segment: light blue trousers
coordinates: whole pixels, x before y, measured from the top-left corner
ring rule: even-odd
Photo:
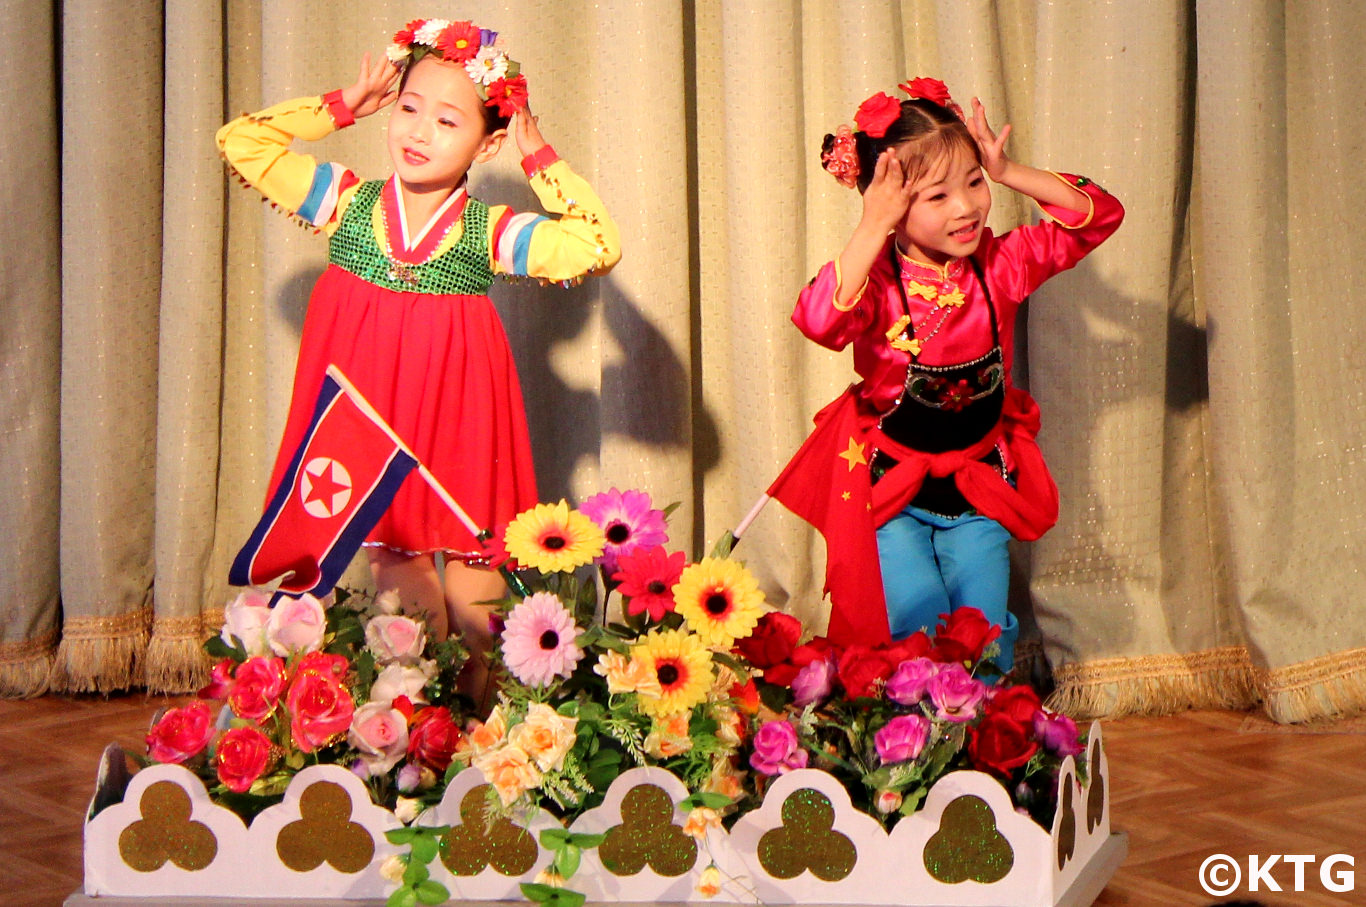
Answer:
[[[1008,533],[998,522],[974,513],[946,518],[910,505],[878,529],[876,535],[891,635],[897,640],[923,628],[932,634],[940,615],[968,605],[980,609],[988,620],[1001,626],[999,668],[1007,673],[1013,665],[1013,648],[1019,632],[1017,619],[1007,610],[1009,579]]]

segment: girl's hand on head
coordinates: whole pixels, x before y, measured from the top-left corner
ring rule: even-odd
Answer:
[[[356,83],[342,90],[342,98],[357,119],[374,113],[393,102],[397,96],[395,84],[399,74],[399,68],[383,55],[372,63],[370,54],[366,52],[363,56]]]
[[[909,206],[912,194],[912,186],[907,182],[902,165],[893,148],[887,148],[878,157],[871,182],[863,194],[863,220],[884,234],[902,220]]]
[[[969,132],[978,145],[987,176],[994,181],[1000,182],[1011,162],[1004,150],[1005,143],[1012,129],[1009,124],[1003,126],[999,135],[993,132],[987,121],[983,106],[977,97],[972,97],[972,117],[965,122]]]
[[[526,157],[539,151],[548,144],[539,129],[538,118],[530,114],[529,107],[523,107],[514,115],[513,130],[517,146],[522,156]]]

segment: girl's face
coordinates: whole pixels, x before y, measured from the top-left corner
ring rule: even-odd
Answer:
[[[485,134],[484,104],[463,68],[428,55],[412,67],[389,120],[387,144],[394,169],[405,188],[418,193],[450,191],[459,185],[472,163],[486,161],[496,154],[506,136],[505,129]]]
[[[910,257],[941,265],[951,260],[969,255],[977,249],[991,206],[991,198],[985,175],[975,157],[966,149],[959,146],[938,162],[932,163],[917,180],[905,216],[895,229],[899,246]]]

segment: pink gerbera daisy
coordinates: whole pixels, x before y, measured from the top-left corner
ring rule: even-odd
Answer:
[[[576,641],[580,633],[571,614],[554,594],[542,592],[531,595],[515,606],[507,617],[502,636],[503,661],[516,680],[528,686],[546,685],[556,679],[569,677],[583,654]]]
[[[631,616],[647,612],[652,623],[660,621],[666,613],[674,610],[676,603],[671,589],[679,581],[686,563],[684,552],[667,553],[663,547],[657,546],[642,547],[621,557],[619,571],[612,576],[621,583],[618,592],[629,601],[626,612]]]
[[[616,571],[622,557],[640,548],[661,545],[668,541],[664,511],[653,509],[650,496],[642,491],[630,490],[623,492],[614,489],[594,495],[583,502],[579,509],[603,530],[607,540],[603,554],[597,559],[609,576]]]

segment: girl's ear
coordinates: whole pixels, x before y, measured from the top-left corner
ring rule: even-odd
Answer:
[[[489,161],[498,154],[508,134],[506,129],[499,129],[486,136],[479,150],[474,158],[475,162],[482,163]]]

